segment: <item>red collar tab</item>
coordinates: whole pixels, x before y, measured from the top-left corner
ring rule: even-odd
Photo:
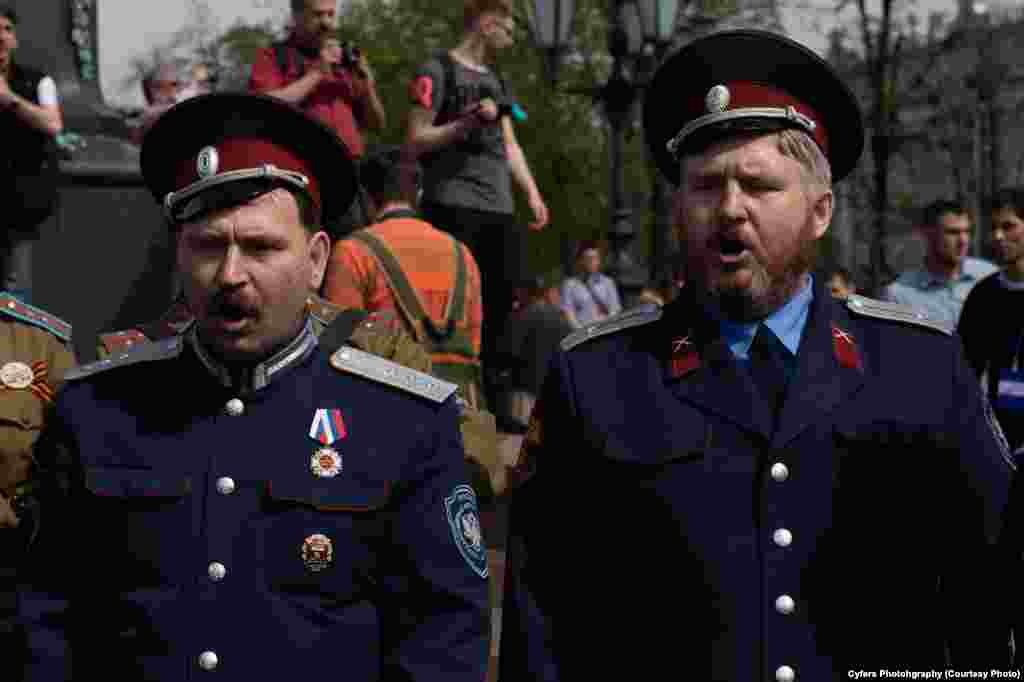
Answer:
[[[854,338],[847,332],[834,325],[831,328],[833,343],[834,355],[841,366],[859,370],[863,368],[861,357]]]
[[[701,359],[691,334],[674,338],[671,342],[671,375],[673,379],[679,378],[701,367]]]

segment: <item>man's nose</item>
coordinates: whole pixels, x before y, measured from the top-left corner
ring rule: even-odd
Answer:
[[[744,212],[742,197],[742,192],[737,182],[730,181],[723,184],[719,203],[718,210],[721,217],[731,221],[742,219]]]
[[[227,248],[221,261],[217,274],[217,280],[220,285],[229,287],[238,286],[245,283],[246,279],[246,275],[244,267],[244,260],[237,246],[232,245]]]

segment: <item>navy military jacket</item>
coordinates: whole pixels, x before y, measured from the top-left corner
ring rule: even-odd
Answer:
[[[848,679],[849,670],[945,670],[947,654],[957,669],[1008,667],[1008,631],[999,596],[1007,593],[994,553],[1013,468],[955,336],[908,323],[858,314],[857,306],[897,318],[909,310],[863,299],[844,306],[818,285],[777,428],[753,381],[722,340],[715,308],[686,292],[661,313],[636,313],[605,324],[624,328],[594,337],[556,355],[538,405],[517,472],[522,482],[512,498],[501,648],[501,680],[684,679],[727,681]]]
[[[453,386],[430,399],[334,367],[352,353],[393,383],[437,388],[445,383],[343,346],[334,356],[322,347],[292,349],[254,381],[260,389],[241,394],[217,379],[192,345],[178,336],[131,352],[175,356],[130,364],[71,381],[59,399],[54,420],[43,435],[37,456],[45,485],[39,493],[40,521],[22,578],[19,619],[28,647],[27,680],[182,680],[199,678],[211,671],[226,680],[339,679],[352,680],[483,680],[487,666],[489,645],[487,565],[461,443]]]

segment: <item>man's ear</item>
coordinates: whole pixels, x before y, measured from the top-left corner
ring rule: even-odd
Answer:
[[[832,219],[834,207],[834,195],[832,190],[826,190],[813,200],[811,208],[811,217],[814,238],[819,239],[824,236],[828,229]]]
[[[325,231],[320,230],[313,234],[309,239],[307,247],[311,265],[310,280],[309,284],[311,291],[319,291],[324,279],[327,265],[330,255],[330,239]]]

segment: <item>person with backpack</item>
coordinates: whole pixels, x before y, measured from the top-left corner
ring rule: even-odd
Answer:
[[[422,165],[424,176],[421,206],[425,220],[468,245],[480,265],[483,277],[484,321],[482,352],[484,365],[496,347],[504,321],[513,308],[514,284],[522,279],[526,257],[526,232],[514,219],[513,181],[525,194],[535,219],[529,226],[536,231],[548,224],[548,210],[513,130],[514,99],[493,65],[496,54],[513,43],[514,20],[509,0],[465,0],[463,38],[454,49],[439,53],[418,68],[411,84],[411,107],[407,123],[407,143]]]
[[[298,107],[335,130],[354,158],[359,159],[365,152],[365,132],[384,129],[386,120],[385,111],[377,90],[375,76],[364,52],[351,45],[340,51],[324,50],[324,38],[336,34],[338,26],[335,0],[290,0],[294,28],[285,41],[260,50],[253,65],[249,86],[251,92],[274,96]],[[366,224],[365,206],[358,199],[337,225],[324,226],[333,240]]]
[[[335,244],[329,259],[322,296],[343,309],[356,308],[390,317],[391,324],[402,327],[430,352],[435,376],[459,385],[462,397],[473,407],[482,407],[481,334],[483,318],[480,271],[473,255],[465,245],[420,217],[414,207],[420,169],[399,146],[386,146],[371,151],[360,165],[360,178],[367,196],[372,225]]]

